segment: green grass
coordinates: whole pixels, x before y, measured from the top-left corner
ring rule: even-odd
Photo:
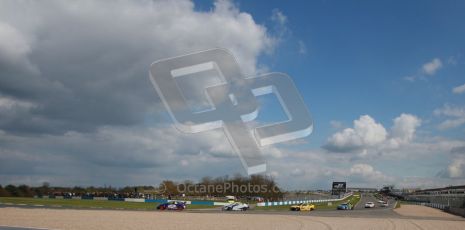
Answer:
[[[21,204],[32,205],[43,205],[47,207],[54,207],[59,206],[67,208],[81,208],[104,209],[113,209],[136,210],[154,210],[158,203],[151,203],[131,202],[117,201],[95,200],[84,200],[62,199],[52,199],[30,198],[6,197],[0,197],[0,202],[3,203]],[[214,206],[200,205],[187,205],[187,209],[215,208]]]
[[[361,198],[361,194],[359,193],[354,193],[354,195],[350,197],[349,198],[349,202],[355,207],[359,202]]]
[[[339,204],[345,203],[349,202],[355,206],[359,201],[360,200],[360,194],[356,194],[354,195],[359,195],[358,197],[356,196],[351,196],[341,201],[333,202],[329,202],[332,204],[328,206],[328,202],[320,203],[314,203],[316,211],[317,210],[335,210]],[[256,207],[255,210],[279,211],[284,211],[289,210],[291,205],[283,205],[279,206],[266,206]]]

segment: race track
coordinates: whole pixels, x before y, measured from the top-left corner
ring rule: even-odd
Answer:
[[[450,230],[457,229],[465,229],[465,222],[463,218],[455,216],[427,207],[406,205],[398,209],[362,209],[350,211],[290,212],[255,212],[257,211],[228,213],[222,212],[203,212],[199,211],[191,212],[135,211],[105,210],[85,210],[30,208],[6,207],[0,207],[0,226],[7,227],[27,227],[51,229],[162,229],[166,230],[175,229],[219,229],[223,230],[236,229],[284,229],[289,230],[312,229],[423,229],[446,229]]]

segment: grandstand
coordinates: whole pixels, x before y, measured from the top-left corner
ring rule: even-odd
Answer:
[[[451,186],[440,188],[438,188],[419,190],[409,194],[404,194],[404,200],[411,202],[420,203],[420,204],[437,208],[456,214],[460,215],[465,216],[465,185],[458,186]]]

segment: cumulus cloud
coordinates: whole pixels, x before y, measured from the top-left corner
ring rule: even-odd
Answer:
[[[360,149],[366,147],[374,146],[381,143],[385,141],[387,137],[387,132],[385,128],[380,124],[376,122],[373,118],[368,115],[362,115],[359,119],[354,121],[354,128],[347,128],[343,130],[332,135],[328,140],[325,148],[332,151],[336,151],[345,152]]]
[[[451,148],[450,153],[451,157],[451,161],[449,165],[444,169],[440,171],[437,175],[438,176],[442,178],[459,179],[465,179],[465,144]]]
[[[382,124],[378,123],[369,115],[362,115],[359,119],[354,121],[354,128],[347,128],[334,134],[328,138],[327,143],[322,147],[330,151],[337,152],[351,152],[358,151],[362,156],[367,154],[367,149],[397,148],[401,145],[409,143],[413,140],[416,130],[421,124],[421,120],[416,116],[409,114],[401,114],[400,116],[394,119],[394,124],[389,133]]]
[[[413,115],[409,114],[401,114],[400,116],[394,119],[394,124],[392,128],[391,127],[390,143],[395,145],[396,146],[408,143],[412,141],[415,135],[416,130],[421,124],[421,119]]]
[[[465,92],[465,84],[458,86],[453,88],[452,91],[453,93],[457,94],[461,94]]]
[[[131,125],[143,122],[148,113],[153,112],[158,100],[146,74],[150,65],[154,60],[217,47],[227,48],[233,52],[245,73],[255,74],[258,56],[273,48],[275,38],[268,33],[265,27],[256,23],[251,15],[240,11],[235,5],[228,1],[216,1],[211,11],[195,11],[193,2],[185,0],[176,1],[142,1],[128,2],[120,1],[110,4],[103,2],[84,1],[69,3],[46,1],[41,3],[8,1],[0,3],[0,66],[8,66],[9,70],[0,72],[0,92],[10,97],[36,103],[42,108],[33,114],[25,114],[29,118],[20,120],[25,122],[40,118],[48,124],[42,126],[42,132],[63,133],[69,129],[81,131],[90,131],[101,125]],[[31,67],[38,68],[36,73],[24,73],[23,69]],[[27,132],[27,124],[16,124]],[[10,131],[12,127],[0,127]],[[19,15],[28,15],[27,19]],[[54,125],[58,121],[63,124]]]
[[[361,164],[354,164],[350,169],[350,174],[352,177],[352,181],[360,183],[360,180],[364,182],[369,182],[372,186],[375,185],[379,186],[383,184],[384,183],[388,183],[392,181],[392,178],[385,175],[381,172],[374,169],[371,165],[367,164],[359,163]]]
[[[429,62],[425,63],[422,67],[423,74],[424,73],[428,75],[434,75],[437,71],[443,67],[442,61],[438,58],[435,58]]]

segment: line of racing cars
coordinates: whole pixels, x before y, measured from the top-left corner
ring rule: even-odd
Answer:
[[[185,201],[168,201],[157,206],[156,209],[161,210],[176,210],[180,211],[186,209],[187,205]],[[250,209],[250,206],[248,204],[239,202],[231,202],[223,206],[222,209],[224,211],[245,211]],[[309,203],[300,203],[295,205],[290,206],[290,211],[312,211],[316,209],[316,205]],[[349,202],[337,205],[337,210],[353,210],[354,206]],[[387,201],[379,200],[378,202],[380,207],[388,207],[389,205]],[[375,208],[375,203],[373,202],[365,202],[365,208]]]
[[[156,208],[158,210],[175,210],[180,211],[185,210],[187,206],[186,202],[180,201],[170,201],[158,205]],[[250,206],[248,204],[239,202],[233,202],[223,206],[222,209],[224,211],[245,211],[250,209]],[[290,208],[291,211],[312,211],[316,208],[314,204],[308,203],[301,203],[296,205],[292,205]],[[351,209],[349,208],[341,208],[344,209]],[[343,204],[346,205],[348,204]],[[338,208],[339,210],[339,205]]]
[[[185,210],[187,206],[186,202],[180,201],[170,201],[158,205],[156,208],[158,210],[175,210],[180,211]],[[222,209],[224,211],[245,211],[250,209],[250,206],[248,204],[239,202],[233,202],[223,206]],[[301,203],[296,205],[292,205],[290,208],[291,211],[310,211],[315,210],[315,206],[314,204],[306,203]]]
[[[158,210],[175,210],[180,211],[185,210],[187,206],[186,202],[180,201],[169,201],[156,206],[157,211]],[[248,204],[239,202],[235,202],[224,205],[222,208],[223,211],[245,211],[250,209],[250,206]],[[290,206],[290,211],[312,211],[316,209],[315,205],[310,203],[302,203],[294,205]],[[349,210],[353,209],[353,205],[349,203],[344,203],[337,206],[338,211],[339,210]]]
[[[157,211],[158,210],[175,210],[180,211],[185,210],[187,206],[186,202],[182,201],[169,201],[156,206]],[[222,208],[223,211],[245,211],[249,209],[250,208],[248,204],[239,202],[235,202],[224,205]]]

